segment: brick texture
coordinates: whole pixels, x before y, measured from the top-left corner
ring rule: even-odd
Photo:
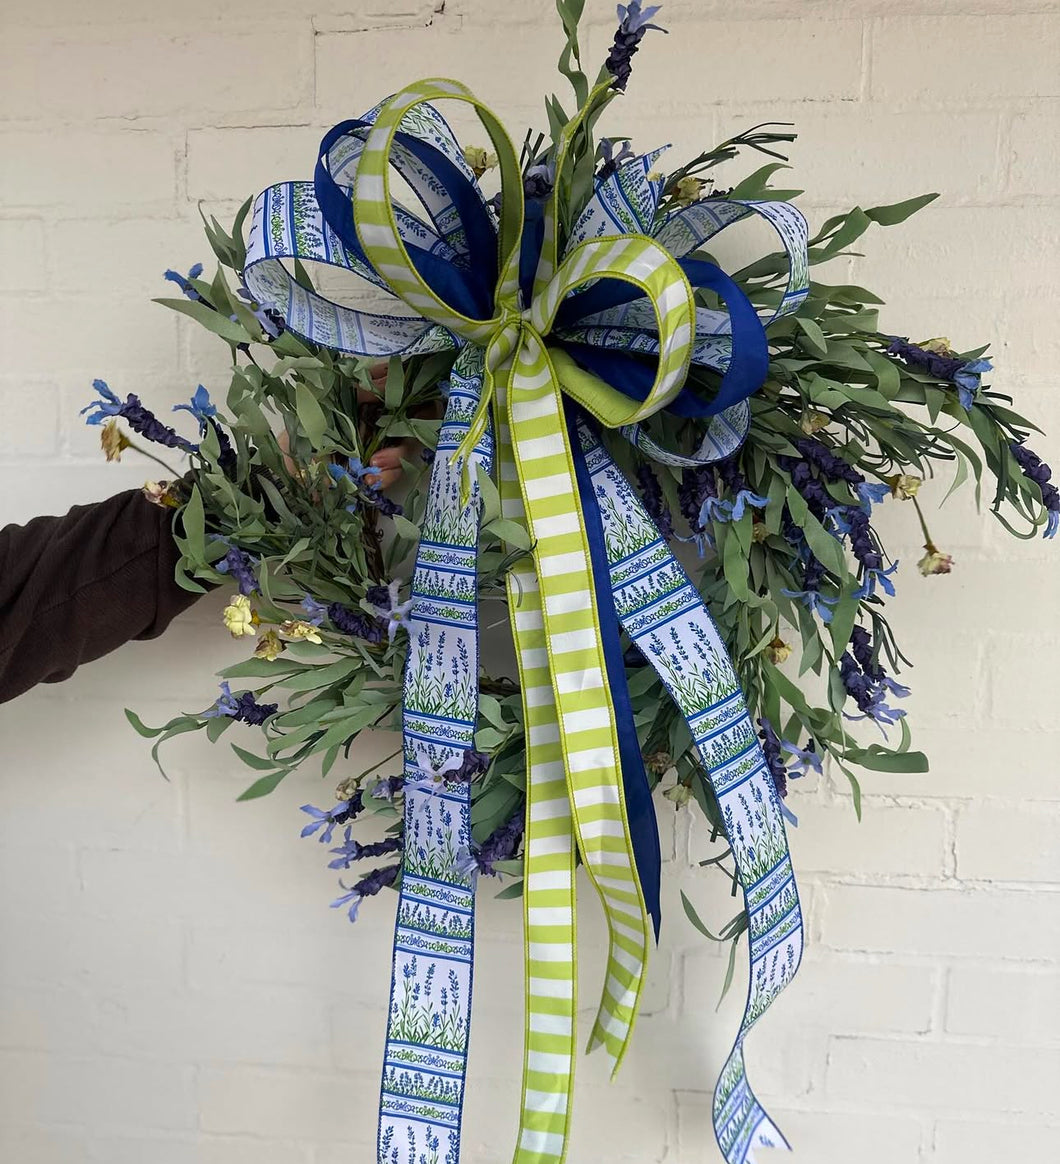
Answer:
[[[186,614],[163,640],[136,644],[0,711],[0,1159],[32,1164],[341,1164],[371,1160],[392,915],[387,901],[363,910],[355,929],[325,906],[334,884],[315,843],[298,840],[299,805],[328,792],[308,773],[252,805],[235,802],[251,777],[224,749],[187,736],[172,743],[166,783],[121,714],[130,705],[154,724],[212,699],[214,671],[243,655],[219,629],[217,595]],[[1060,997],[1059,732],[1055,720],[1060,572],[1048,542],[1015,542],[966,495],[938,510],[942,481],[921,491],[935,540],[958,558],[953,576],[922,580],[914,569],[922,538],[911,506],[891,506],[881,524],[900,565],[891,623],[916,665],[907,673],[914,740],[933,760],[927,775],[864,774],[861,825],[841,774],[793,785],[794,848],[812,940],[799,983],[748,1042],[751,1069],[802,1159],[819,1164],[979,1164],[1050,1157],[1060,1139]],[[146,463],[103,464],[97,434],[77,418],[97,375],[163,411],[202,384],[223,395],[228,351],[148,300],[174,293],[161,271],[210,261],[198,208],[224,221],[267,181],[309,176],[324,130],[421,75],[464,78],[520,138],[548,93],[569,91],[553,67],[562,42],[552,0],[257,1],[253,18],[208,1],[7,0],[0,54],[0,525],[135,486],[160,471]],[[1060,261],[1057,172],[1060,119],[1060,14],[1051,0],[669,0],[636,62],[629,94],[606,111],[604,128],[645,148],[672,141],[676,159],[764,120],[797,122],[785,184],[805,188],[809,218],[939,190],[939,203],[902,227],[873,231],[821,277],[869,284],[887,300],[882,323],[890,332],[995,345],[996,386],[1057,432],[1055,274]],[[666,921],[634,1048],[614,1085],[597,1056],[580,1065],[572,1162],[716,1164],[708,1091],[738,1023],[743,975],[715,1014],[726,961],[681,915],[680,887],[714,927],[735,911],[724,883],[695,864],[709,854],[704,829],[663,805]],[[484,891],[465,1164],[493,1164],[509,1152],[516,1124],[522,1013],[520,910]],[[580,1002],[584,1028],[600,984],[602,926],[586,899]],[[613,36],[613,3],[588,0],[582,46],[591,73]],[[749,225],[718,250],[726,263],[772,240]],[[486,143],[473,115],[446,109],[465,142]],[[394,747],[383,735],[364,740],[351,772]],[[750,157],[715,174],[725,186],[758,164]]]

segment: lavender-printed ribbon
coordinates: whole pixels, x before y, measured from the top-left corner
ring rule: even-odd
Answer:
[[[451,374],[449,402],[441,430],[412,585],[413,606],[408,621],[409,652],[404,677],[405,852],[395,929],[393,967],[378,1132],[378,1164],[458,1161],[471,1006],[474,939],[474,897],[469,782],[431,778],[450,769],[473,743],[478,706],[477,542],[481,507],[477,482],[466,506],[460,506],[461,472],[449,459],[465,435],[480,395],[482,350],[471,346],[461,349]],[[488,428],[471,457],[488,475],[492,462],[492,434]]]
[[[727,1164],[752,1164],[756,1147],[789,1146],[751,1091],[744,1068],[743,1044],[748,1032],[796,973],[803,948],[801,911],[779,801],[766,760],[753,728],[739,681],[711,614],[629,484],[585,424],[578,431],[601,517],[615,607],[621,624],[658,675],[685,718],[719,804],[744,894],[750,936],[750,978],[748,996],[739,1032],[715,1087],[712,1124]]]

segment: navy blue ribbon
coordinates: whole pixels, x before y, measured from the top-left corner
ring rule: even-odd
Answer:
[[[602,519],[577,430],[579,417],[592,426],[592,421],[579,406],[569,401],[565,410],[569,440],[584,517],[609,688],[614,709],[627,818],[637,871],[646,907],[652,919],[657,942],[661,926],[661,853],[657,821],[650,787],[636,730],[620,638],[620,631],[610,580],[610,569],[604,540]]]
[[[463,228],[468,250],[468,262],[461,267],[407,240],[405,247],[416,270],[435,294],[461,314],[474,319],[490,319],[493,313],[493,300],[498,271],[497,232],[475,187],[454,163],[435,147],[400,131],[395,139],[428,168],[451,200]],[[371,123],[360,119],[351,119],[334,126],[321,140],[314,177],[315,194],[324,219],[351,253],[371,267],[357,236],[350,190],[339,185],[331,175],[326,162],[327,153],[340,139],[356,130],[371,129]]]

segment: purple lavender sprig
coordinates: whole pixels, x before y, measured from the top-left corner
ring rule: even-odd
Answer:
[[[106,382],[100,379],[94,379],[93,386],[102,399],[93,401],[82,410],[80,414],[91,413],[86,418],[86,423],[97,425],[112,417],[122,416],[133,430],[148,440],[172,448],[178,448],[187,453],[197,452],[197,445],[193,444],[159,421],[152,412],[145,407],[136,395],[130,393],[124,402],[110,389]]]
[[[355,611],[340,603],[334,602],[327,606],[327,615],[332,624],[340,633],[363,639],[367,642],[374,644],[382,643],[386,635],[386,627],[381,619],[371,617],[359,611]]]
[[[874,658],[875,653],[869,634],[863,627],[857,626],[851,634],[850,648],[840,658],[840,674],[845,690],[861,712],[861,716],[846,716],[851,719],[870,718],[882,727],[894,724],[907,713],[903,710],[893,708],[886,703],[888,692],[899,699],[910,695],[910,689],[898,683],[888,675]]]
[[[339,846],[329,851],[336,856],[327,867],[331,869],[348,869],[352,863],[365,859],[383,856],[404,850],[404,839],[401,835],[387,838],[381,841],[363,844],[352,837],[352,829],[347,825],[345,832],[344,842]]]
[[[646,510],[665,540],[673,535],[673,525],[670,511],[664,500],[661,487],[656,475],[649,465],[641,464],[637,469],[636,475]]]
[[[313,819],[301,829],[300,836],[304,838],[320,832],[319,843],[331,844],[334,829],[352,821],[364,811],[363,791],[358,790],[351,796],[338,802],[329,809],[322,809],[306,804],[299,809]]]
[[[263,704],[256,701],[252,692],[244,691],[238,696],[233,696],[228,681],[220,683],[222,693],[218,698],[213,708],[202,713],[202,718],[214,718],[227,717],[256,726],[260,725],[278,710],[278,704]]]
[[[759,728],[759,737],[762,743],[762,747],[777,794],[781,799],[786,798],[788,791],[788,774],[786,766],[781,756],[782,744],[771,723],[767,718],[763,717],[756,721]]]
[[[478,848],[473,854],[474,862],[480,872],[489,876],[495,876],[499,873],[495,868],[495,863],[512,858],[515,854],[524,831],[524,813],[520,810],[503,825],[498,827]]]
[[[617,13],[620,23],[604,68],[614,76],[613,88],[625,91],[631,72],[631,61],[647,31],[653,29],[665,32],[661,27],[648,22],[660,9],[660,5],[642,9],[640,0],[631,0],[627,5],[618,4]]]
[[[237,584],[240,593],[246,596],[250,596],[258,591],[258,584],[255,569],[260,561],[234,546],[229,546],[224,558],[215,564],[214,568],[220,573],[229,575]]]
[[[339,908],[348,907],[348,918],[355,923],[359,908],[364,898],[378,894],[382,889],[395,883],[401,870],[401,863],[391,865],[377,868],[356,883],[352,888],[347,888],[340,880],[340,887],[345,890],[344,894],[331,903],[331,908]]]
[[[1051,482],[1052,472],[1050,466],[1024,444],[1022,440],[1010,442],[1010,450],[1026,478],[1038,485],[1041,492],[1042,502],[1048,513],[1047,525],[1043,537],[1052,539],[1060,526],[1060,490]]]
[[[968,412],[971,408],[983,374],[993,369],[990,359],[965,360],[951,353],[930,350],[900,337],[891,337],[887,354],[896,356],[912,367],[919,368],[937,379],[949,381],[956,386],[960,404]]]

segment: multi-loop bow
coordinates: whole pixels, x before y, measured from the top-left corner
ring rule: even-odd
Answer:
[[[508,595],[521,681],[526,739],[525,900],[527,1009],[522,1119],[516,1164],[540,1164],[565,1157],[569,1126],[576,1004],[574,866],[579,855],[604,907],[609,932],[608,969],[589,1046],[603,1045],[616,1069],[627,1047],[642,991],[651,927],[659,922],[659,839],[626,686],[618,623],[638,644],[684,715],[724,811],[752,912],[752,965],[759,978],[715,1099],[715,1124],[727,1161],[736,1164],[776,1134],[743,1077],[742,1038],[797,966],[801,922],[775,795],[731,665],[709,616],[637,499],[593,436],[594,423],[618,430],[656,458],[675,465],[702,465],[734,451],[748,430],[747,398],[760,384],[768,367],[763,324],[743,293],[712,264],[685,255],[730,223],[757,212],[779,231],[789,256],[791,278],[774,316],[794,310],[806,293],[804,233],[798,213],[784,204],[702,203],[655,223],[661,184],[648,174],[654,156],[637,159],[599,187],[575,223],[562,221],[572,142],[607,90],[600,87],[559,135],[550,177],[557,192],[527,218],[517,154],[497,118],[457,81],[429,80],[408,87],[362,119],[337,125],[322,142],[315,181],[270,188],[256,202],[245,277],[252,294],[281,308],[291,330],[329,347],[377,357],[458,347],[417,559],[404,693],[406,771],[444,772],[473,741],[478,710],[476,576],[481,470],[496,474],[503,516],[525,527],[533,550],[508,575]],[[410,785],[379,1138],[379,1164],[457,1159],[469,1023],[474,911],[469,786],[452,784],[432,793]],[[290,276],[278,259],[291,256],[345,267],[399,298],[416,316],[375,315],[331,302]],[[444,98],[472,105],[493,143],[501,178],[499,218],[492,216],[447,127],[430,103]],[[667,452],[649,439],[640,422],[663,409],[712,419],[701,448],[690,458]],[[692,361],[723,373],[715,399],[704,401],[683,386]],[[392,200],[391,167],[413,187],[432,219],[429,227]],[[729,310],[697,308],[693,285],[715,291]]]

